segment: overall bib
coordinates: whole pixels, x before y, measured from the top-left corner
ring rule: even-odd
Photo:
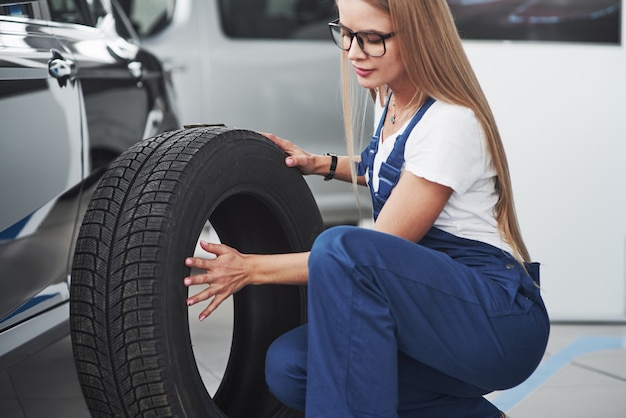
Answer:
[[[549,332],[549,321],[538,287],[539,273],[537,264],[520,265],[511,255],[489,244],[458,237],[433,227],[419,243],[363,228],[342,226],[331,228],[320,235],[314,244],[309,258],[308,323],[279,337],[268,349],[266,365],[266,380],[272,393],[286,405],[306,412],[307,418],[392,417],[445,418],[497,418],[499,410],[482,396],[487,393],[512,387],[524,381],[536,368],[544,354]],[[375,149],[372,142],[362,158],[371,173]],[[381,204],[373,191],[374,206],[379,211],[388,195],[384,186],[377,191]],[[397,182],[399,171],[393,182],[381,177],[380,185],[390,183],[389,192]]]

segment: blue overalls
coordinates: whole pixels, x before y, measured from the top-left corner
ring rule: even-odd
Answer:
[[[487,393],[515,386],[525,380],[539,364],[546,347],[549,331],[548,317],[535,282],[539,281],[537,264],[526,264],[530,276],[510,254],[488,244],[458,237],[433,227],[418,244],[391,235],[357,227],[341,226],[328,229],[315,240],[309,259],[308,323],[279,337],[269,348],[266,361],[266,380],[272,393],[286,405],[306,412],[307,418],[340,418],[359,417],[480,418],[499,417],[499,410],[482,396]],[[368,149],[368,166],[372,171],[373,156]]]
[[[357,175],[361,176],[367,174],[369,175],[369,187],[372,198],[373,210],[373,218],[376,220],[384,204],[400,178],[402,166],[404,162],[404,153],[406,142],[411,132],[435,100],[429,97],[412,118],[404,132],[396,138],[393,149],[386,161],[382,163],[379,172],[379,181],[378,190],[374,190],[373,173],[374,160],[378,149],[379,143],[391,96],[390,94],[381,117],[378,127],[369,144],[361,155],[361,160],[357,167]]]

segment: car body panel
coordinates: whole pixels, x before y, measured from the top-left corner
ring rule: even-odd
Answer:
[[[78,201],[70,196],[76,196],[75,185],[79,184],[83,176],[83,134],[81,125],[80,84],[71,81],[63,86],[48,73],[48,63],[52,58],[51,50],[63,49],[44,22],[30,22],[26,25],[16,21],[0,21],[0,114],[2,118],[0,165],[0,195],[3,199],[0,221],[0,319],[4,317],[23,303],[25,299],[34,296],[48,285],[66,281],[70,245],[77,216]],[[36,124],[28,119],[28,115],[40,115]]]
[[[91,194],[104,170],[114,158],[139,140],[180,126],[172,102],[171,82],[158,59],[140,46],[124,18],[111,0],[78,0],[53,4],[48,0],[37,0],[16,5],[17,16],[0,15],[0,358],[0,369],[69,332],[69,286],[73,249],[78,229]],[[67,13],[54,14],[59,5],[70,8]],[[120,30],[127,34],[126,38],[120,37]],[[1,6],[6,14],[9,6]]]

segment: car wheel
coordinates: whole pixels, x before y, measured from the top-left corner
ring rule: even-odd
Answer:
[[[191,272],[184,264],[185,257],[192,255],[203,227],[209,221],[222,242],[246,253],[279,253],[307,251],[324,226],[314,199],[299,171],[284,166],[285,154],[270,141],[257,133],[220,127],[206,127],[168,132],[136,144],[114,161],[101,180],[91,199],[78,236],[72,271],[70,312],[73,349],[78,376],[89,410],[94,417],[128,416],[183,417],[286,417],[302,415],[283,406],[270,394],[264,380],[265,350],[276,337],[306,321],[306,290],[299,286],[249,286],[234,295],[232,344],[224,375],[214,396],[210,396],[202,381],[190,338],[188,307],[184,304],[189,292],[181,280]]]

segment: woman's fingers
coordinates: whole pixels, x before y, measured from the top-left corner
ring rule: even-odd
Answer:
[[[236,250],[224,244],[211,243],[200,239],[200,244],[201,248],[210,254],[212,254],[216,257],[229,253],[238,253]]]
[[[300,169],[303,174],[312,174],[315,164],[315,156],[299,147],[294,144],[290,141],[269,133],[261,133],[266,137],[272,141],[288,155],[285,159],[285,164],[289,167],[296,167]]]
[[[235,252],[237,251],[223,244],[217,244],[211,243],[201,240],[200,243],[201,248],[207,252],[208,256],[207,258],[201,257],[187,257],[185,260],[185,265],[189,267],[193,267],[206,270],[209,268],[211,262],[217,258],[218,256],[226,254],[230,252]]]
[[[195,294],[187,298],[187,305],[190,306],[194,305],[199,302],[209,299],[214,296],[215,296],[215,290],[210,288],[210,284],[208,287],[198,293]],[[186,278],[185,281],[186,283],[189,278]]]
[[[194,275],[187,277],[184,278],[183,282],[186,287],[194,286],[195,285],[210,284],[207,279],[206,279],[204,274],[196,274],[198,275]]]
[[[201,321],[205,319],[215,311],[224,300],[226,300],[226,297],[215,296],[210,302],[208,306],[201,312],[199,316],[199,320]]]
[[[199,315],[199,320],[203,320],[216,310],[222,302],[226,300],[230,294],[224,294],[216,293],[209,287],[204,290],[193,296],[187,299],[187,305],[191,306],[201,301],[210,300],[207,306]]]
[[[279,137],[274,134],[270,133],[259,132],[261,134],[273,142],[282,149],[287,152],[292,148],[294,147],[293,143],[290,141]]]
[[[201,320],[214,311],[222,302],[242,288],[245,284],[250,272],[250,266],[245,262],[246,257],[233,248],[223,244],[215,244],[200,240],[200,246],[213,258],[189,257],[184,260],[186,266],[204,270],[204,273],[188,276],[183,279],[183,284],[188,287],[196,285],[206,285],[203,290],[187,298],[186,305],[191,306],[209,299],[209,304],[200,315]]]
[[[207,275],[199,274],[201,275],[196,275],[185,278],[184,282],[187,287],[199,284],[206,284],[208,286],[199,292],[187,298],[186,305],[191,306],[203,301],[209,300],[209,304],[200,316],[206,317],[211,313],[225,300],[234,293],[232,288],[225,287],[218,284],[212,285]]]

